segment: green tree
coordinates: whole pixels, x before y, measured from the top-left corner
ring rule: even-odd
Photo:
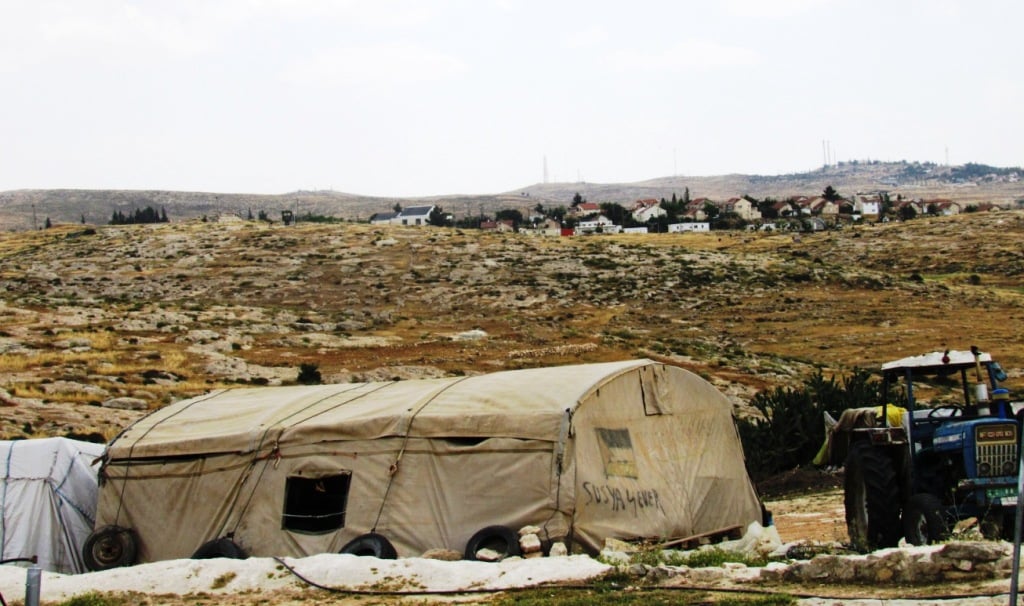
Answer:
[[[831,185],[827,185],[823,193],[823,198],[829,201],[834,202],[840,198],[840,196],[836,190]]]
[[[617,225],[625,225],[630,221],[632,221],[632,216],[621,204],[611,202],[600,203],[600,207],[603,215]]]
[[[719,215],[720,211],[717,206],[710,202],[705,202],[703,209],[704,213],[710,222],[713,222],[715,218]]]
[[[440,206],[435,206],[431,211],[428,218],[428,224],[435,226],[441,226],[439,227],[449,226],[449,221],[447,215]]]
[[[577,206],[585,202],[585,198],[583,198],[579,192],[576,192],[573,198],[572,203],[573,206]]]
[[[916,217],[917,213],[911,204],[904,204],[899,208],[898,215],[900,219],[905,221],[913,219]]]
[[[689,188],[685,187],[682,201],[684,205],[688,205],[691,201]]]
[[[481,222],[487,219],[485,217],[478,215],[470,215],[457,219],[454,224],[456,228],[475,229],[479,229]]]
[[[734,212],[726,212],[719,215],[716,220],[716,228],[721,229],[744,229],[748,223],[747,221]]]
[[[514,228],[518,230],[524,219],[521,211],[514,209],[504,209],[498,211],[495,216],[498,221],[512,221]]]

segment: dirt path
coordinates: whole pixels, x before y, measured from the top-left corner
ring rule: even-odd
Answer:
[[[833,489],[804,496],[790,497],[766,501],[766,506],[772,513],[776,527],[783,542],[806,540],[822,542],[844,542],[849,539],[846,530],[842,489]]]

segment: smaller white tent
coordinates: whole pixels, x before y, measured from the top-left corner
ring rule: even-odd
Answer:
[[[86,572],[82,559],[82,548],[94,525],[98,489],[97,482],[98,464],[93,464],[103,453],[105,445],[78,441],[64,437],[0,442],[0,470],[2,470],[0,532],[0,560],[37,557],[37,565],[44,570],[62,573]]]

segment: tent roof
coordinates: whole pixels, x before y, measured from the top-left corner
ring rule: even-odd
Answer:
[[[236,452],[243,453],[292,444],[371,439],[406,435],[424,438],[470,438],[503,437],[557,441],[565,412],[574,409],[589,393],[622,374],[656,362],[648,360],[627,361],[498,372],[484,375],[409,381],[256,388],[223,390],[169,405],[136,422],[111,443],[107,451],[111,460]]]
[[[46,480],[58,487],[64,482],[69,472],[72,460],[78,456],[95,459],[101,456],[105,448],[103,444],[78,441],[66,438],[53,437],[46,438],[6,441],[0,441],[0,461],[2,461],[2,472],[0,478],[5,481],[12,480],[30,480],[37,481]]]
[[[962,368],[973,368],[976,362],[975,357],[971,351],[946,350],[948,351],[937,351],[893,361],[883,364],[881,368],[883,372],[911,368],[921,373],[936,372],[947,370],[958,370]],[[977,363],[987,364],[992,361],[990,354],[979,352]]]

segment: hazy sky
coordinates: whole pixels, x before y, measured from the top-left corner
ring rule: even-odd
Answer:
[[[1019,0],[767,0],[564,1],[550,0],[0,0],[0,190],[35,188],[161,189],[272,193],[317,189],[394,196],[503,192],[543,181],[545,160],[549,181],[627,182],[665,176],[798,172],[823,165],[827,139],[833,160],[910,160],[1016,166],[1024,164],[1023,2]]]

